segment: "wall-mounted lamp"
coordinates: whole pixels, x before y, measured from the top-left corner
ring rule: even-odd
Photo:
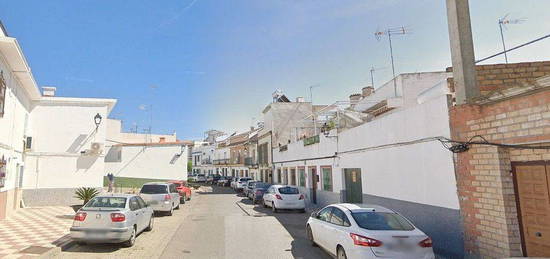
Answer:
[[[99,125],[100,125],[102,120],[102,116],[98,113],[94,116],[94,122],[96,126],[96,130],[98,129]]]

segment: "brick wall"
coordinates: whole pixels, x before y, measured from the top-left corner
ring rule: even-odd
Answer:
[[[467,152],[457,154],[456,172],[459,196],[465,232],[465,247],[467,252],[489,257],[522,256],[521,241],[514,187],[511,172],[511,162],[522,161],[550,160],[550,152],[543,150],[524,150],[503,148],[483,145],[475,145]],[[541,143],[550,141],[550,90],[546,90],[515,97],[503,101],[480,105],[470,104],[451,107],[450,113],[452,139],[467,140],[476,135],[481,135],[491,142],[511,144],[528,143]],[[478,74],[482,87],[494,89],[491,83],[483,83],[487,75],[492,75],[496,73]],[[483,72],[486,67],[491,67],[487,71],[503,70],[509,66],[490,65],[478,70]],[[545,66],[517,66],[521,68],[550,68],[550,62],[535,62]],[[531,80],[525,75],[521,80]],[[532,77],[536,72],[530,71]],[[519,65],[528,63],[510,64]]]
[[[482,94],[483,95],[491,92],[492,91],[499,90],[525,84],[532,84],[535,79],[550,74],[550,61],[542,61],[540,62],[531,62],[506,64],[480,65],[476,66],[477,77],[478,85]],[[449,77],[448,81],[451,91],[454,92],[454,86],[453,79]],[[452,67],[445,69],[449,72],[452,72]]]

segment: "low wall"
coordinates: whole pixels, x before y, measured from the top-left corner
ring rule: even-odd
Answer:
[[[25,206],[29,207],[42,206],[68,206],[73,205],[82,204],[82,201],[74,197],[77,188],[43,188],[39,189],[23,189],[23,199]],[[104,190],[101,188],[97,188],[101,191]]]

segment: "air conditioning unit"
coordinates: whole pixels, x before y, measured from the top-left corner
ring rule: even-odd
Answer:
[[[98,142],[92,142],[90,146],[89,152],[87,153],[92,154],[101,154],[103,149],[103,144]]]

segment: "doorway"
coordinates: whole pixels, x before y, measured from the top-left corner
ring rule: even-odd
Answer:
[[[319,180],[319,176],[317,172],[316,167],[309,167],[308,170],[309,170],[309,174],[311,177],[311,193],[310,198],[311,196],[311,201],[313,204],[317,204],[317,188]]]
[[[528,257],[550,257],[550,162],[539,161],[539,162],[512,163],[513,172],[517,196],[518,210],[523,250]]]
[[[363,203],[363,198],[361,174],[361,168],[349,168],[344,170],[345,190],[346,191],[345,196],[345,202],[350,203]]]

